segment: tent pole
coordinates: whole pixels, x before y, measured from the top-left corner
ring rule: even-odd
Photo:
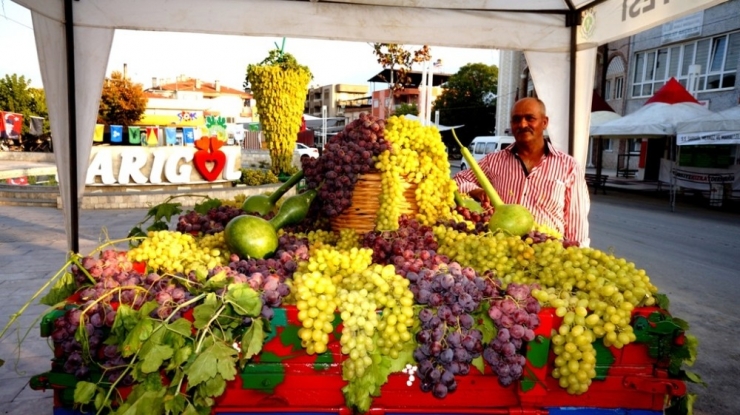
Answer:
[[[574,144],[575,142],[574,131],[576,103],[575,104],[576,86],[577,31],[580,23],[580,12],[576,11],[571,12],[570,29],[570,49],[569,53],[570,57],[570,74],[569,97],[568,135],[568,154],[572,156],[574,155]]]
[[[70,215],[70,234],[71,244],[70,249],[74,252],[79,252],[79,205],[78,201],[77,136],[76,113],[75,71],[74,48],[74,26],[72,0],[65,0],[64,8],[65,14],[66,65],[67,73],[67,93],[69,125],[69,190],[69,206],[65,207],[66,214]]]

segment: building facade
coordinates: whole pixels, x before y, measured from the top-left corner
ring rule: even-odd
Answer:
[[[710,110],[717,112],[737,106],[740,102],[740,0],[731,0],[714,7],[667,23],[629,37],[600,46],[597,55],[594,89],[617,114],[624,116],[637,111],[673,76]],[[602,139],[602,167],[611,170],[636,170],[638,179],[657,180],[655,173],[644,175],[648,163],[661,162],[645,158],[649,146],[664,158],[672,160],[676,157],[673,142],[675,137],[664,138]],[[509,125],[508,118],[511,106],[516,99],[526,96],[536,96],[527,68],[526,60],[521,52],[502,51],[497,114],[497,125]],[[717,146],[718,160],[740,161],[739,146]],[[595,167],[599,146],[591,139],[587,160],[587,167]],[[724,164],[712,166],[711,157],[703,157],[705,167],[724,168]]]
[[[336,117],[345,117],[345,108],[355,106],[357,101],[367,97],[368,89],[367,85],[339,84],[333,84],[331,85],[319,86],[309,88],[304,107],[304,113],[317,117],[322,117],[322,109],[325,105],[327,112],[326,116],[331,118]]]

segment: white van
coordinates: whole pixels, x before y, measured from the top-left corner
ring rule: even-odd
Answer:
[[[479,136],[474,138],[468,147],[476,162],[483,158],[486,154],[496,152],[505,148],[516,141],[513,136]],[[470,167],[464,158],[461,163],[460,168],[462,171]]]

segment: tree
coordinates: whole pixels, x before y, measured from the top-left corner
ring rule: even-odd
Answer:
[[[494,65],[486,65],[482,63],[474,63],[463,66],[444,84],[442,94],[434,101],[434,110],[440,111],[440,123],[446,125],[465,125],[465,127],[455,131],[463,145],[467,145],[475,137],[481,135],[490,135],[494,133],[496,111],[494,98],[497,93],[498,77],[498,67]]]
[[[408,73],[411,69],[413,64],[431,60],[430,48],[426,44],[417,50],[412,52],[406,49],[403,45],[382,43],[373,43],[373,53],[376,55],[378,63],[385,69],[390,69],[390,74],[391,78],[386,80],[389,84],[389,88],[391,91],[390,98],[386,112],[391,113],[390,109],[393,108],[393,99],[396,93],[403,90],[410,81]]]
[[[103,87],[98,116],[98,123],[104,123],[110,125],[116,125],[129,126],[140,120],[147,107],[148,100],[144,94],[143,89],[143,85],[139,83],[133,83],[130,79],[124,78],[122,72],[113,71],[110,78],[106,78],[105,83]]]
[[[16,74],[10,75],[6,74],[4,78],[0,80],[0,111],[5,111],[17,113],[23,115],[24,122],[22,128],[22,135],[29,135],[29,124],[32,116],[41,117],[45,119],[44,126],[44,133],[48,133],[50,129],[48,121],[48,113],[44,90],[30,87],[31,80]]]
[[[416,115],[420,114],[418,109],[417,104],[411,104],[403,103],[394,111],[393,115],[399,116],[404,115],[410,114],[412,115]]]

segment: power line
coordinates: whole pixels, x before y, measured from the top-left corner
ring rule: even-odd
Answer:
[[[26,28],[33,30],[33,27],[26,25],[26,24],[8,17],[7,16],[4,11],[1,17],[2,17],[9,21],[13,22]]]

